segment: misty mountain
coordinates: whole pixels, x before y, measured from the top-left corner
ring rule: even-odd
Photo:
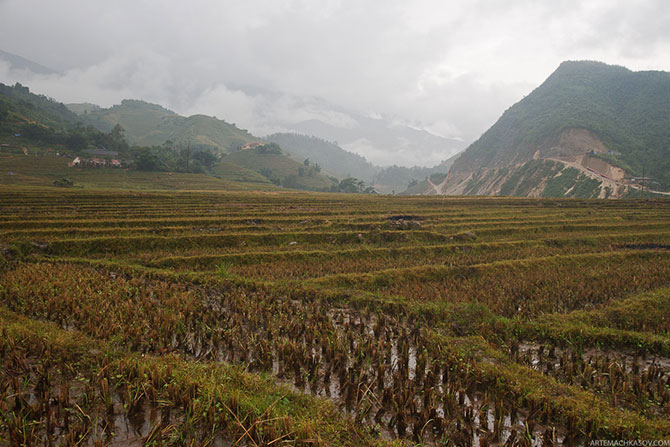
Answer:
[[[668,191],[670,185],[670,72],[633,72],[623,67],[583,61],[562,63],[546,81],[529,95],[506,111],[499,120],[463,153],[453,165],[448,189],[451,194],[476,194],[550,196],[617,197],[629,195],[640,188],[643,181],[653,189]]]
[[[107,108],[98,108],[83,104],[75,104],[69,105],[70,109],[79,113],[79,118],[85,123],[90,124],[104,132],[110,131],[115,125],[120,124],[125,130],[126,137],[131,145],[144,146],[158,146],[170,140],[176,145],[185,146],[189,145],[194,149],[208,149],[220,153],[229,153],[248,143],[260,140],[248,132],[222,120],[204,115],[182,116],[157,104],[152,104],[138,100],[123,100],[120,104]]]
[[[308,159],[312,162],[317,163],[329,172],[341,178],[354,177],[374,186],[377,191],[382,193],[403,192],[410,186],[418,183],[428,185],[427,178],[434,174],[447,174],[454,161],[460,154],[455,155],[432,167],[426,167],[416,166],[412,167],[396,166],[380,167],[374,165],[361,156],[343,149],[333,142],[329,142],[313,136],[290,133],[280,133],[267,136],[265,139],[279,144],[283,150],[299,159]]]
[[[432,167],[423,167],[417,166],[411,167],[397,166],[384,167],[374,178],[374,185],[380,192],[387,193],[399,193],[403,192],[418,182],[425,181],[426,178],[434,174],[447,173],[449,168],[443,168],[439,165]]]
[[[380,117],[368,117],[353,113],[347,113],[348,121],[331,123],[316,119],[307,120],[287,125],[289,129],[304,134],[313,135],[326,140],[335,142],[339,146],[348,151],[361,154],[369,154],[367,158],[383,153],[394,154],[400,165],[410,161],[422,164],[430,164],[433,159],[444,159],[463,149],[465,145],[462,141],[446,138]]]
[[[8,63],[11,70],[26,70],[32,73],[46,75],[57,74],[60,72],[44,66],[38,63],[17,55],[0,50],[0,60]]]
[[[443,137],[407,124],[405,121],[379,114],[362,114],[322,98],[304,95],[296,95],[262,88],[252,85],[231,82],[227,84],[235,93],[243,95],[254,106],[252,115],[248,118],[250,127],[260,134],[285,133],[296,133],[304,135],[311,135],[334,144],[347,151],[361,155],[374,165],[385,166],[397,165],[410,166],[414,165],[431,166],[466,148],[466,143],[457,139]]]
[[[402,178],[407,189],[397,189],[402,195],[445,195],[450,170],[455,161],[462,155],[459,152],[438,165],[431,168],[395,168],[397,169],[386,168],[379,176],[384,175],[391,176],[398,179]]]
[[[345,150],[335,144],[313,136],[290,133],[277,133],[265,137],[266,140],[280,145],[282,149],[300,159],[308,159],[312,162],[327,168],[328,171],[341,178],[353,177],[371,184],[376,173],[380,171],[380,168],[371,164],[362,156]]]

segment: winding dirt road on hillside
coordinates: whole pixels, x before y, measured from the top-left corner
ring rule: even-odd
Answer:
[[[555,158],[547,158],[547,160],[555,161],[576,169],[591,178],[601,181],[603,186],[609,188],[613,191],[617,191],[621,187],[633,188],[639,190],[643,188],[638,185],[625,183],[617,181],[587,168],[578,163],[562,160]],[[652,193],[670,196],[670,192],[666,192],[647,189],[647,191]],[[604,198],[604,188],[599,198]]]

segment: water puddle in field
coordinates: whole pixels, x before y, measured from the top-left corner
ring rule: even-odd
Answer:
[[[641,355],[629,350],[616,351],[612,349],[588,348],[583,350],[567,349],[535,343],[521,343],[510,347],[509,356],[519,363],[525,364],[542,373],[555,378],[562,382],[578,386],[595,393],[599,394],[613,406],[641,412],[647,416],[665,418],[670,417],[670,358],[651,355]]]
[[[158,430],[162,427],[167,427],[170,423],[170,417],[164,417],[159,410],[151,406],[147,403],[143,404],[140,409],[131,414],[125,414],[123,407],[119,400],[115,398],[114,411],[112,415],[104,415],[96,427],[100,429],[100,433],[94,433],[88,439],[87,445],[91,446],[95,446],[97,441],[103,441],[106,445],[129,446],[144,446],[153,430]]]
[[[536,343],[523,342],[518,345],[519,357],[536,370],[542,369],[546,370],[549,362],[551,369],[562,369],[562,362],[570,361],[571,362],[602,363],[609,366],[616,365],[625,372],[638,374],[642,372],[648,372],[651,366],[664,375],[670,375],[670,358],[651,354],[641,355],[629,350],[618,350],[589,347],[580,352],[572,349],[562,349],[558,347]]]
[[[145,398],[136,403],[136,408],[132,411],[126,411],[122,394],[119,389],[114,393],[108,406],[104,403],[100,389],[96,387],[91,388],[89,381],[81,377],[66,379],[57,379],[59,372],[55,370],[50,370],[46,383],[35,374],[34,366],[40,363],[34,359],[29,359],[30,369],[23,372],[19,381],[12,380],[13,373],[1,376],[8,386],[0,396],[0,400],[10,404],[15,412],[30,414],[29,421],[36,417],[33,424],[38,430],[31,432],[32,440],[39,439],[46,445],[70,444],[73,440],[77,441],[76,445],[89,446],[143,446],[152,441],[159,443],[163,439],[167,440],[169,433],[183,422],[183,417],[180,411],[169,407],[160,407],[153,405]],[[19,403],[17,396],[23,403]]]
[[[298,392],[332,399],[344,413],[384,439],[405,438],[431,446],[443,445],[443,440],[460,439],[463,445],[486,446],[527,441],[527,445],[540,447],[550,442],[563,442],[567,445],[579,445],[578,439],[565,439],[565,430],[551,423],[551,414],[541,409],[516,408],[517,404],[500,400],[488,394],[485,386],[479,385],[448,361],[432,358],[423,346],[421,331],[384,315],[349,309],[321,309],[313,303],[309,305],[299,301],[289,301],[282,310],[287,312],[282,327],[275,327],[271,334],[263,332],[268,325],[254,320],[259,316],[245,309],[238,310],[217,299],[210,307],[228,318],[240,332],[214,344],[193,335],[186,336],[186,350],[194,355],[234,363],[246,364],[250,371],[267,371]],[[239,311],[244,318],[230,317]],[[175,348],[181,344],[174,340]]]
[[[666,244],[648,243],[642,243],[640,244],[623,244],[619,246],[623,249],[632,250],[670,250],[670,245]]]
[[[526,436],[526,445],[546,445],[551,440],[577,446],[579,439],[565,439],[566,430],[551,422],[555,416],[549,408],[521,406],[513,397],[508,399],[490,394],[486,384],[480,383],[468,364],[442,354],[432,352],[419,327],[414,323],[395,319],[381,312],[335,308],[321,302],[284,300],[259,293],[220,295],[205,289],[196,289],[204,293],[207,307],[200,320],[184,320],[186,331],[170,336],[166,342],[174,350],[196,359],[216,360],[245,365],[251,371],[267,371],[300,392],[329,398],[354,421],[385,438],[403,438],[433,446],[442,445],[444,440],[460,440],[456,445],[482,446],[512,444]],[[129,444],[148,437],[172,419],[143,405],[132,417],[120,415],[108,418],[104,426]]]

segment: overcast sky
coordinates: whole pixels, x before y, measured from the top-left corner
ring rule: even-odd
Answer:
[[[156,102],[183,114],[205,113],[216,116],[260,134],[273,131],[277,122],[303,119],[328,113],[312,104],[311,99],[370,116],[382,115],[442,135],[471,142],[495,122],[502,112],[537,86],[564,60],[590,59],[626,66],[634,70],[670,70],[670,2],[666,0],[537,0],[423,1],[309,0],[297,1],[112,0],[0,0],[0,48],[58,70],[64,74],[23,80],[32,90],[65,102],[91,101],[107,107],[127,97]],[[8,83],[19,79],[0,64],[0,81]],[[347,119],[333,113],[327,119]]]

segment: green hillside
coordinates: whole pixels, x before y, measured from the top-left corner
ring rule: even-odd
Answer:
[[[249,175],[243,180],[240,175],[232,176],[223,175],[217,176],[203,174],[170,172],[142,171],[131,169],[105,168],[90,168],[68,167],[68,158],[60,157],[1,153],[0,158],[0,185],[54,186],[55,181],[64,178],[73,181],[73,188],[94,189],[139,190],[224,190],[229,191],[252,190],[273,190],[278,188],[261,177],[253,179]]]
[[[670,73],[653,71],[633,72],[621,66],[612,66],[597,62],[564,62],[543,84],[517,104],[507,110],[495,124],[467,149],[455,165],[453,169],[462,170],[506,164],[531,159],[535,150],[557,136],[565,129],[585,129],[596,135],[608,149],[610,153],[600,155],[612,164],[626,169],[631,176],[649,176],[661,189],[670,190]]]
[[[318,166],[311,165],[307,166],[292,159],[282,153],[278,145],[270,143],[263,146],[231,153],[223,158],[224,162],[247,168],[261,174],[275,184],[290,188],[318,191],[330,191],[336,181],[322,174]]]
[[[168,141],[181,146],[189,145],[194,149],[207,149],[222,153],[228,153],[238,148],[246,143],[260,140],[247,132],[219,119],[203,115],[195,115],[188,117],[181,116],[161,106],[137,100],[123,100],[121,104],[105,109],[87,110],[79,115],[80,119],[104,132],[111,130],[115,125],[119,124],[126,130],[126,137],[131,145],[144,146],[158,146]],[[81,105],[77,104],[71,106],[73,110],[82,111]]]
[[[0,85],[0,183],[39,186],[72,186],[82,188],[141,189],[170,189],[271,190],[281,188],[320,191],[365,192],[364,184],[349,178],[342,182],[321,172],[321,165],[307,160],[297,161],[284,154],[276,143],[264,143],[247,132],[213,117],[202,115],[183,117],[158,105],[138,101],[124,100],[121,104],[108,109],[102,109],[90,103],[73,104],[70,108],[42,95],[36,95],[20,84],[11,87]],[[251,149],[243,146],[251,142],[258,143]]]
[[[448,172],[448,168],[439,165],[432,167],[422,167],[418,166],[410,167],[399,166],[393,165],[382,169],[375,176],[374,181],[375,187],[382,192],[387,193],[399,193],[405,191],[406,189],[415,185],[433,174]]]
[[[48,152],[77,154],[87,150],[103,147],[115,152],[119,158],[128,157],[128,146],[123,138],[122,131],[111,129],[108,133],[104,133],[92,126],[86,126],[81,123],[79,117],[62,104],[48,97],[30,92],[29,88],[18,83],[13,86],[7,86],[0,83],[0,144],[4,153],[19,153],[30,152],[31,154]]]
[[[234,164],[226,162],[219,162],[210,169],[210,175],[219,178],[231,181],[246,183],[253,183],[267,185],[272,185],[269,179],[268,179],[259,173],[253,170]]]
[[[102,110],[91,104],[79,104],[72,108],[83,113],[79,117],[67,107],[46,96],[32,93],[23,85],[7,86],[0,83],[0,185],[13,185],[52,186],[61,179],[77,188],[164,190],[214,189],[221,190],[269,190],[278,189],[267,178],[252,170],[226,163],[218,163],[215,155],[206,153],[194,144],[189,152],[191,169],[184,169],[182,149],[163,146],[132,148],[125,142],[123,129],[106,125],[100,130],[91,125],[85,126],[79,120]],[[180,119],[200,137],[208,128],[216,128],[221,122],[213,118],[199,116],[183,118],[161,107],[139,102],[126,101],[124,108],[134,112],[123,114],[133,130],[141,129],[158,116],[171,120]],[[114,157],[123,161],[123,167],[91,167],[85,160],[95,156],[110,159]],[[156,167],[147,169],[147,154],[152,154]],[[68,166],[77,156],[82,160],[79,166]]]
[[[29,121],[38,122],[46,126],[62,128],[73,126],[76,122],[80,121],[77,115],[68,109],[65,105],[43,95],[39,95],[31,93],[29,88],[18,83],[13,86],[8,86],[4,84],[0,83],[0,118],[4,123],[14,120]]]

